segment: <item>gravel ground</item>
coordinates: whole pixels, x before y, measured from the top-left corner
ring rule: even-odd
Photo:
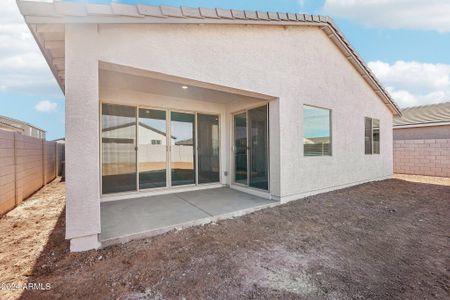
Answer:
[[[310,197],[271,209],[264,210],[242,217],[180,231],[174,231],[160,236],[110,247],[102,250],[82,253],[68,253],[68,243],[64,239],[64,184],[53,182],[0,220],[1,247],[0,252],[0,283],[50,283],[50,290],[0,291],[0,299],[18,298],[29,299],[53,298],[72,299],[332,299],[450,299],[450,186],[429,178],[426,184],[396,179],[370,183]]]

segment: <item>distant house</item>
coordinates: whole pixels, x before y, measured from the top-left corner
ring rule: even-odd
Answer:
[[[46,131],[40,128],[25,122],[15,119],[9,117],[3,116],[0,115],[0,129],[8,131],[18,132],[19,133],[28,136],[43,139],[45,139],[45,135]]]
[[[450,102],[444,103],[406,108],[402,110],[402,116],[394,118],[394,128],[393,132],[394,146],[394,172],[398,173],[450,177]]]

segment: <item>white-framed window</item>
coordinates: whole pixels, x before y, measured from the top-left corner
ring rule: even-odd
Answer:
[[[371,117],[365,117],[365,154],[380,154],[380,123],[379,119],[369,118]]]
[[[160,140],[158,140],[152,139],[151,142],[152,145],[161,145],[162,141]]]
[[[307,105],[303,105],[304,145],[304,156],[332,156],[332,141],[331,118],[331,110]]]

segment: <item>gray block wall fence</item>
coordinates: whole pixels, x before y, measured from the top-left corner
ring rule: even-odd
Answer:
[[[450,139],[417,139],[415,140],[394,140],[394,173],[433,176],[446,177],[450,177]]]
[[[57,175],[57,143],[22,135],[18,133],[0,130],[0,215],[5,213],[11,210],[46,184],[52,181]]]

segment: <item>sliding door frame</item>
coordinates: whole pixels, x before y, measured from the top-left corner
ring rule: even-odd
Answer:
[[[167,152],[168,160],[167,162],[168,166],[166,169],[170,174],[170,181],[167,182],[167,187],[171,188],[174,187],[192,187],[198,185],[196,180],[198,171],[197,170],[197,148],[196,150],[197,144],[197,112],[190,111],[186,110],[172,109],[167,109],[168,116],[166,118],[170,124],[167,136],[169,140],[168,149],[171,149]],[[172,166],[171,168],[172,162],[172,147],[171,142],[172,132],[171,128],[172,116],[171,117],[172,112],[189,114],[194,115],[194,137],[193,135],[194,143],[193,150],[195,151],[193,156],[194,160],[194,183],[192,184],[176,185],[172,185]]]
[[[190,187],[214,185],[221,184],[222,180],[222,172],[223,168],[222,163],[222,140],[221,142],[222,135],[221,131],[222,127],[221,123],[222,113],[217,113],[179,109],[167,107],[126,104],[104,101],[100,101],[99,106],[100,117],[99,128],[99,137],[100,149],[99,153],[100,163],[100,195],[104,196],[133,194],[142,192],[161,191],[172,189]],[[136,136],[135,156],[136,162],[136,190],[114,193],[103,194],[102,186],[103,168],[102,166],[103,162],[102,127],[102,119],[103,113],[102,108],[102,104],[127,106],[135,108],[136,112],[135,116],[136,128],[135,132]],[[146,109],[157,110],[166,112],[166,186],[162,187],[148,188],[141,189],[139,186],[139,158],[138,154],[139,148],[139,109]],[[195,118],[195,122],[194,149],[195,153],[194,157],[195,161],[195,175],[195,184],[180,185],[172,186],[171,165],[171,138],[172,134],[171,121],[171,112],[176,112],[193,114]],[[216,182],[203,183],[199,184],[198,181],[198,114],[213,116],[218,117],[219,161],[219,180]]]
[[[242,110],[232,113],[231,123],[232,123],[231,131],[232,151],[232,155],[233,159],[231,164],[233,176],[232,177],[232,183],[241,186],[245,187],[249,187],[249,147],[248,124],[248,109],[244,110]],[[247,170],[246,179],[246,184],[240,183],[236,181],[236,156],[235,154],[237,150],[236,147],[235,142],[235,118],[237,115],[244,114],[245,112],[246,124],[245,132],[246,136],[246,172]]]
[[[232,157],[230,165],[232,173],[231,184],[235,185],[260,192],[270,192],[270,156],[269,121],[269,101],[264,104],[256,104],[237,111],[231,113],[231,130],[230,134],[231,138],[232,150],[231,157]],[[250,160],[251,147],[250,146],[249,124],[248,111],[257,108],[266,106],[267,125],[266,123],[266,137],[267,145],[266,166],[267,170],[268,186],[267,190],[254,187],[250,186],[250,169],[251,165]],[[235,157],[235,153],[236,149],[235,144],[235,129],[234,118],[236,117],[234,116],[245,113],[246,117],[246,129],[247,141],[246,145],[247,155],[247,173],[246,184],[236,182]]]

